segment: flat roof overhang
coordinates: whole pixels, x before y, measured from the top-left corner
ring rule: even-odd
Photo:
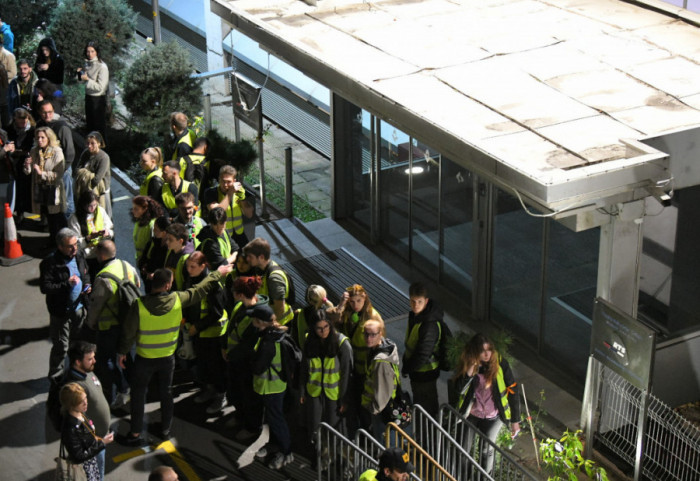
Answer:
[[[440,151],[451,159],[507,190],[515,190],[543,211],[558,211],[638,199],[649,195],[647,188],[670,177],[669,155],[637,140],[662,133],[700,126],[700,30],[693,26],[636,6],[612,0],[584,0],[555,6],[535,0],[470,2],[397,0],[362,3],[345,0],[323,0],[315,7],[293,0],[211,0],[211,11],[279,57],[348,100]]]

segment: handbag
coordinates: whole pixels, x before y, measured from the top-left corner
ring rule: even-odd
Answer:
[[[410,394],[402,389],[399,376],[398,369],[394,364],[393,366],[397,382],[396,389],[396,395],[392,398],[381,412],[382,420],[383,422],[388,423],[392,422],[401,427],[407,426],[411,421],[411,412],[412,400]]]
[[[61,441],[59,456],[55,458],[56,464],[55,481],[87,481],[87,476],[82,464],[75,464],[70,461],[65,450],[63,443]]]
[[[35,185],[34,198],[34,202],[40,205],[51,206],[60,205],[60,190],[58,184],[37,183]]]

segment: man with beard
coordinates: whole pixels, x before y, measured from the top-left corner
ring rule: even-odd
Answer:
[[[10,83],[8,91],[8,108],[11,113],[17,108],[23,107],[31,111],[31,102],[34,86],[39,79],[26,59],[20,59],[17,63],[17,75]]]

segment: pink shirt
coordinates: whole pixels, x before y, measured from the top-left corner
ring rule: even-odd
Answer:
[[[477,374],[478,378],[478,386],[475,392],[474,401],[470,414],[475,417],[482,419],[491,419],[498,416],[498,410],[493,399],[491,387],[487,388],[485,386],[486,382],[483,374]]]

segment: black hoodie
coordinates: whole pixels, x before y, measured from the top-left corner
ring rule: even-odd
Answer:
[[[35,65],[34,70],[39,78],[45,78],[61,88],[64,82],[64,62],[62,58],[58,53],[54,42],[52,38],[46,37],[40,41],[37,51],[37,59]],[[42,47],[48,47],[50,50],[50,55],[47,59],[42,52]],[[37,67],[41,64],[48,64],[48,70],[41,70]]]
[[[410,357],[404,355],[402,373],[408,374],[412,382],[426,382],[431,381],[439,377],[440,373],[439,367],[432,371],[420,372],[415,371],[421,366],[428,363],[437,343],[439,342],[440,333],[438,322],[442,320],[444,315],[443,310],[438,304],[429,298],[428,304],[417,316],[411,311],[409,315],[408,326],[406,333],[406,339],[407,341],[413,328],[417,323],[421,323],[419,330],[419,337],[417,345]]]

